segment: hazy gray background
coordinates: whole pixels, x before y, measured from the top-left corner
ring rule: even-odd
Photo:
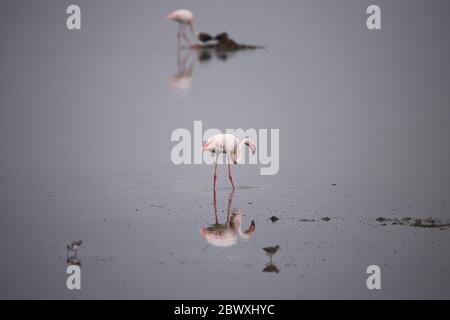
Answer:
[[[449,136],[450,100],[450,44],[448,40],[450,3],[446,1],[376,1],[382,8],[382,30],[371,32],[365,28],[367,2],[361,1],[204,1],[77,1],[82,9],[82,31],[72,32],[65,29],[65,8],[71,1],[3,1],[0,30],[1,46],[1,126],[1,168],[8,173],[85,173],[90,171],[147,173],[163,176],[190,176],[196,167],[175,168],[169,161],[171,147],[170,134],[174,128],[192,128],[193,120],[203,120],[205,127],[228,128],[281,128],[281,167],[278,179],[301,176],[303,170],[323,172],[360,171],[383,175],[401,174],[450,176],[450,154],[447,141]],[[179,99],[168,84],[170,76],[176,73],[176,25],[165,19],[166,12],[187,6],[195,13],[197,30],[214,33],[225,30],[239,41],[266,45],[268,49],[232,58],[229,62],[195,66],[192,92],[186,99]]]
[[[146,1],[41,1],[3,0],[0,15],[0,157],[2,233],[2,261],[9,272],[2,272],[2,284],[1,297],[43,296],[60,297],[60,291],[44,292],[22,281],[23,273],[17,271],[21,262],[28,266],[43,252],[50,257],[63,256],[65,243],[78,237],[91,238],[91,244],[106,234],[93,227],[90,233],[85,229],[90,220],[77,220],[78,207],[85,209],[100,199],[112,199],[114,205],[101,205],[86,216],[107,212],[120,217],[120,204],[128,203],[130,212],[134,210],[133,198],[120,198],[122,187],[143,184],[140,200],[156,198],[164,202],[158,193],[164,184],[175,198],[166,200],[181,209],[185,202],[176,199],[174,187],[187,188],[178,197],[190,199],[188,190],[200,188],[199,200],[206,209],[208,218],[197,217],[202,225],[210,220],[210,188],[212,168],[208,166],[175,166],[170,162],[171,132],[177,128],[193,129],[193,120],[203,120],[204,128],[280,128],[280,170],[277,176],[259,176],[256,167],[234,167],[237,185],[260,186],[261,193],[246,191],[246,197],[258,197],[263,201],[273,198],[269,205],[257,209],[262,224],[269,213],[267,207],[303,203],[305,189],[317,187],[309,201],[346,212],[347,207],[333,197],[321,197],[321,186],[335,183],[348,185],[341,197],[361,192],[365,195],[351,203],[359,209],[369,200],[374,209],[395,206],[411,205],[409,198],[421,209],[414,212],[421,218],[434,214],[448,218],[448,195],[450,191],[450,155],[448,139],[450,135],[450,82],[449,1]],[[226,31],[239,42],[265,45],[267,49],[236,54],[225,61],[214,60],[200,64],[194,59],[192,87],[188,94],[180,95],[170,84],[170,78],[177,73],[176,24],[164,18],[168,13],[181,7],[194,11],[196,30],[214,33]],[[436,251],[447,258],[435,265],[434,275],[440,279],[428,285],[424,296],[449,297],[448,264],[448,231],[438,231],[444,248]],[[311,279],[311,295],[281,291],[293,278],[286,277],[279,292],[275,290],[270,298],[339,297],[340,291],[330,283],[327,293],[314,291],[319,285]],[[72,3],[80,4],[82,12],[82,31],[67,31],[65,8]],[[382,31],[369,31],[366,27],[366,7],[376,3],[382,7]],[[62,201],[50,207],[41,203],[56,193],[55,189],[72,184],[74,189],[66,194],[71,204]],[[400,282],[393,296],[401,297],[410,293]],[[166,294],[136,294],[140,297],[173,297],[167,288]],[[186,286],[174,284],[173,290],[193,294]],[[368,293],[359,289],[343,296],[357,297]],[[415,269],[414,278],[432,267],[422,266]],[[211,292],[206,289],[195,292],[194,297],[203,297]],[[411,248],[403,263],[408,264],[415,251]],[[376,192],[380,188],[392,188],[398,193]],[[38,219],[53,211],[51,222]],[[37,241],[40,253],[27,248]],[[63,272],[62,260],[52,267]],[[434,205],[440,207],[439,212],[424,209]],[[297,231],[292,231],[290,243],[295,242]],[[173,243],[175,247],[183,241],[180,235]],[[322,241],[323,229],[314,234]],[[158,230],[166,221],[152,224]],[[368,234],[363,228],[356,239]],[[261,246],[274,244],[275,240],[263,242]],[[227,187],[224,173],[220,183]],[[126,240],[117,242],[128,249]],[[345,270],[330,265],[328,270]],[[94,297],[105,296],[101,289]],[[379,258],[388,253],[380,249]],[[252,298],[251,291],[241,297]],[[199,238],[194,227],[192,237]],[[363,186],[376,186],[367,191]]]

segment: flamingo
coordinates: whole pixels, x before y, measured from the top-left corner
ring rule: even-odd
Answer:
[[[217,161],[219,154],[224,153],[227,155],[228,161],[228,174],[232,187],[233,192],[235,189],[231,173],[230,163],[239,164],[242,162],[243,153],[243,149],[244,145],[248,146],[254,155],[256,147],[252,140],[248,137],[246,137],[240,141],[235,135],[231,134],[216,134],[209,138],[205,144],[203,144],[202,151],[208,151],[212,153],[216,154],[214,174],[214,190],[216,189],[217,171]]]
[[[167,18],[174,21],[179,23],[178,34],[178,44],[180,44],[181,37],[183,37],[188,43],[191,47],[192,43],[189,39],[186,34],[186,29],[188,26],[191,32],[194,37],[197,37],[194,31],[193,22],[194,16],[192,12],[188,10],[184,9],[179,9],[167,15]]]

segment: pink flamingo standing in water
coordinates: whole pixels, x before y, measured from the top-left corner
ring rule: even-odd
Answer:
[[[178,45],[180,45],[181,36],[182,37],[186,40],[190,47],[192,43],[187,36],[186,31],[186,30],[188,26],[192,34],[196,39],[197,37],[194,31],[193,22],[194,16],[192,12],[188,10],[182,9],[173,12],[168,15],[167,18],[174,21],[179,23],[178,36]]]
[[[231,173],[230,163],[239,164],[242,162],[243,154],[243,149],[244,145],[248,146],[254,155],[256,150],[256,146],[249,137],[247,137],[240,141],[235,135],[231,134],[216,134],[209,138],[205,144],[203,144],[202,151],[208,151],[212,153],[216,154],[214,174],[214,190],[216,189],[217,171],[217,161],[219,154],[224,153],[227,155],[228,163],[228,171],[229,179],[231,183],[233,192],[235,189]]]

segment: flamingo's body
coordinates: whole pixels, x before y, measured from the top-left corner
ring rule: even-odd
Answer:
[[[192,43],[187,36],[186,31],[186,29],[188,26],[193,36],[196,37],[194,30],[193,23],[194,16],[192,12],[188,10],[184,9],[180,9],[173,12],[168,15],[167,18],[174,21],[179,23],[178,36],[178,44],[180,44],[181,37],[183,37],[191,47]]]
[[[246,144],[251,150],[253,154],[257,150],[255,145],[250,138],[246,137],[246,138],[240,141],[235,135],[229,134],[216,134],[209,138],[207,142],[203,146],[202,150],[210,152],[216,154],[216,160],[214,174],[214,188],[215,188],[217,177],[217,158],[219,154],[224,153],[227,155],[228,161],[228,168],[229,178],[232,185],[233,190],[235,189],[231,174],[230,163],[239,164],[242,162],[243,152],[243,148]]]

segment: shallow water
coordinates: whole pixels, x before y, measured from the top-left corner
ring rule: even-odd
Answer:
[[[247,1],[238,5],[193,1],[189,4],[198,17],[198,30],[216,33],[226,30],[238,41],[267,47],[263,49],[209,57],[188,49],[176,50],[176,26],[162,18],[177,5],[144,1],[79,1],[87,16],[81,32],[68,32],[60,25],[64,6],[47,0],[39,7],[25,1],[10,1],[2,12],[0,35],[10,43],[1,50],[0,185],[0,245],[2,268],[0,275],[0,298],[152,298],[209,299],[384,298],[450,298],[450,230],[383,223],[383,219],[436,219],[447,224],[450,220],[450,154],[448,150],[450,85],[449,45],[445,32],[449,27],[447,1],[431,9],[417,1],[407,17],[401,1],[383,5],[384,31],[370,34],[360,25],[365,9],[358,1],[301,3],[297,2]],[[193,129],[193,121],[202,119],[204,128],[280,128],[280,171],[275,176],[261,176],[257,166],[232,166],[237,189],[232,195],[224,167],[220,166],[215,212],[211,165],[174,165],[170,159],[172,130],[179,128]],[[82,291],[66,290],[67,244],[75,240],[84,241],[77,255],[82,269]],[[366,289],[366,268],[374,263],[382,269],[382,291]],[[272,7],[273,16],[262,25],[250,24],[245,15],[251,11],[256,20],[265,18]],[[279,251],[270,258],[262,248],[279,245]],[[202,229],[213,232],[209,238],[202,236]],[[29,23],[39,24],[40,28],[28,28]],[[253,220],[255,230],[246,234]]]
[[[186,181],[155,181],[150,177],[141,177],[128,180],[125,176],[100,179],[63,180],[56,182],[40,182],[18,181],[6,188],[2,184],[4,199],[1,229],[3,260],[2,284],[9,284],[1,297],[8,298],[166,298],[248,298],[390,298],[445,297],[448,293],[446,270],[450,263],[447,248],[450,236],[448,230],[418,228],[407,226],[382,226],[375,219],[379,217],[421,217],[430,215],[448,219],[446,197],[430,199],[428,193],[418,189],[388,188],[375,184],[363,185],[358,181],[335,185],[312,183],[289,186],[259,185],[234,191],[230,208],[232,213],[240,212],[243,232],[254,219],[256,229],[249,240],[236,236],[235,243],[228,247],[206,241],[198,231],[215,223],[212,189],[200,182]],[[65,287],[66,243],[77,238],[84,240],[77,256],[82,264],[82,291],[70,292]],[[383,271],[383,291],[375,293],[365,288],[365,268],[371,264],[379,264]],[[224,186],[217,190],[217,217],[220,224],[226,223],[230,189]],[[270,260],[262,248],[279,244],[280,250],[271,258],[278,272],[263,272]],[[274,215],[280,218],[274,224],[268,219]]]

